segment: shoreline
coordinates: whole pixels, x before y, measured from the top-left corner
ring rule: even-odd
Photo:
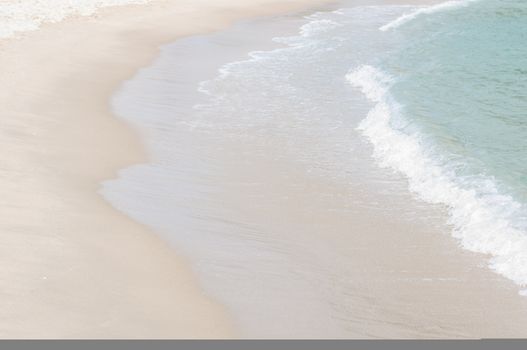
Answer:
[[[215,175],[189,168],[187,176],[196,175],[210,201],[197,197],[185,203],[221,234],[246,236],[252,251],[241,250],[225,265],[211,256],[211,247],[206,248],[202,257],[191,255],[193,250],[118,211],[99,194],[103,182],[119,180],[130,166],[141,166],[153,162],[141,130],[115,115],[109,100],[122,84],[153,63],[160,55],[160,47],[184,37],[205,34],[226,28],[238,20],[272,16],[330,4],[336,1],[297,0],[285,5],[275,0],[258,0],[248,5],[239,0],[181,0],[176,4],[161,0],[145,5],[132,5],[102,9],[93,17],[74,17],[19,36],[13,40],[0,40],[0,64],[3,68],[0,98],[5,114],[0,130],[3,134],[1,174],[3,197],[0,207],[5,217],[0,223],[2,235],[0,282],[0,338],[233,338],[237,337],[430,338],[520,337],[527,318],[527,299],[519,297],[515,285],[487,269],[484,256],[460,250],[450,235],[442,231],[444,218],[440,211],[428,222],[428,207],[414,206],[415,198],[404,194],[392,206],[406,209],[407,221],[356,204],[382,198],[382,189],[368,188],[367,180],[355,176],[353,187],[309,173],[308,167],[283,154],[279,139],[270,138],[265,145],[182,133],[182,145],[190,146],[190,157],[211,162]],[[234,312],[235,303],[205,287],[199,269],[207,269],[206,258],[226,273],[212,280],[234,295],[246,314]],[[257,274],[240,257],[252,255],[262,254],[262,264]],[[386,4],[423,4],[417,0],[385,0]],[[317,304],[321,295],[336,312],[332,313]],[[241,283],[229,285],[228,273],[232,271]],[[284,304],[267,303],[274,297],[282,297]],[[187,228],[176,222],[171,225],[181,231]],[[341,320],[345,329],[331,328]],[[244,31],[238,33],[245,41],[250,39]],[[261,310],[249,308],[261,302]],[[246,282],[252,277],[257,285]]]
[[[239,19],[287,12],[325,3],[321,1],[292,1],[286,5],[264,0],[249,5],[230,0],[217,3],[185,1],[174,4],[162,1],[146,5],[134,5],[103,9],[96,16],[71,18],[59,23],[45,25],[37,31],[21,34],[16,39],[0,41],[0,64],[4,67],[0,97],[6,119],[2,128],[4,134],[2,175],[4,194],[1,206],[5,218],[0,224],[4,243],[0,249],[3,268],[0,273],[1,293],[0,338],[212,338],[233,337],[236,333],[224,308],[209,298],[200,290],[187,262],[174,254],[171,248],[154,233],[115,210],[97,192],[101,181],[115,177],[118,169],[148,160],[141,141],[133,128],[112,116],[107,100],[121,83],[156,57],[159,46],[181,37],[220,29]]]
[[[217,56],[238,44],[241,37],[251,31],[243,27],[227,29],[224,36],[204,36],[199,40],[185,44],[179,42],[169,45],[155,64],[144,69],[131,83],[136,86],[122,94],[129,96],[120,102],[134,112],[130,120],[147,121],[145,129],[154,146],[159,138],[179,140],[167,145],[160,142],[160,154],[151,150],[161,162],[122,170],[119,187],[128,197],[121,198],[125,212],[153,227],[178,248],[182,247],[195,266],[202,265],[202,278],[219,301],[233,310],[246,335],[253,337],[416,338],[469,338],[522,337],[527,302],[519,297],[515,284],[488,270],[484,256],[461,250],[446,226],[444,209],[421,203],[409,193],[407,187],[395,198],[389,196],[386,188],[359,176],[353,176],[347,184],[310,174],[309,167],[282,153],[288,142],[271,134],[253,143],[260,136],[242,129],[226,138],[224,130],[213,122],[201,134],[177,127],[173,133],[161,131],[181,124],[164,123],[167,119],[151,120],[147,115],[158,112],[155,103],[164,102],[160,109],[169,117],[183,115],[181,125],[194,126],[178,108],[193,98],[180,93],[195,85],[169,85],[181,80],[177,66],[193,75],[196,69],[179,58],[193,47],[198,47],[201,55],[213,57],[203,62],[216,65]],[[148,217],[149,196],[157,199],[152,202],[196,215],[196,220],[188,219],[200,238],[180,237],[170,229],[181,221],[158,209]],[[131,203],[134,183],[144,185],[137,193],[140,203]],[[393,209],[380,215],[376,207],[388,202]],[[171,189],[165,178],[177,179],[182,188]],[[184,188],[184,201],[171,200]],[[376,174],[386,184],[394,179]],[[322,301],[338,310],[329,310],[319,303]],[[209,257],[214,250],[228,252]],[[343,328],[334,325],[343,319]],[[202,48],[213,46],[210,52]],[[149,79],[160,82],[151,85]]]

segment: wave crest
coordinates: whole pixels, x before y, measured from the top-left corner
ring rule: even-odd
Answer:
[[[361,90],[369,100],[376,103],[358,127],[374,146],[374,157],[379,161],[381,166],[393,168],[407,177],[410,190],[426,202],[446,205],[449,209],[449,222],[454,227],[453,236],[459,239],[463,248],[475,252],[491,255],[490,268],[521,286],[527,286],[527,234],[514,223],[525,214],[523,206],[511,197],[500,193],[491,178],[464,179],[460,178],[439,163],[438,156],[423,141],[423,137],[417,133],[407,134],[392,127],[391,121],[393,116],[399,113],[400,105],[391,97],[389,89],[394,79],[377,68],[365,64],[348,73],[346,77],[351,85]],[[527,289],[519,293],[527,295]]]
[[[379,30],[383,31],[387,31],[398,27],[422,15],[430,14],[447,10],[455,9],[461,7],[467,7],[470,3],[478,0],[452,0],[430,6],[417,8],[411,12],[402,15],[396,19],[379,28]]]

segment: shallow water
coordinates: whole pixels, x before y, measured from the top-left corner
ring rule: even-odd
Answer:
[[[450,210],[450,221],[454,226],[454,234],[466,249],[492,255],[490,267],[521,285],[527,284],[527,207],[526,155],[527,149],[527,98],[526,94],[527,80],[524,70],[527,65],[527,48],[524,43],[527,32],[527,4],[523,1],[482,1],[452,1],[445,5],[432,6],[426,11],[416,10],[382,27],[384,35],[397,44],[396,48],[384,53],[367,65],[358,67],[348,76],[351,82],[363,90],[377,105],[361,127],[376,146],[376,155],[383,164],[399,170],[409,177],[411,189],[427,202],[446,204]]]
[[[444,79],[457,65],[437,62],[454,57],[446,52],[437,53],[442,37],[451,40],[449,27],[434,23],[436,15],[454,21],[457,11],[468,11],[481,3],[454,2],[434,8],[403,6],[342,6],[313,14],[284,16],[241,23],[221,33],[184,39],[163,48],[160,57],[123,86],[114,99],[115,113],[136,126],[145,137],[153,161],[122,170],[118,179],[104,183],[103,195],[116,207],[159,232],[192,262],[207,292],[228,306],[246,337],[449,337],[517,335],[521,331],[523,303],[515,287],[487,270],[483,257],[461,252],[458,242],[471,251],[493,253],[492,268],[522,284],[523,256],[521,227],[504,233],[521,214],[520,198],[496,176],[483,172],[484,158],[473,164],[473,154],[459,152],[460,113],[478,110],[477,105],[463,110],[463,94],[452,90],[464,84],[445,84]],[[485,305],[494,300],[515,307],[489,308]],[[467,131],[477,131],[475,127],[465,120]],[[468,31],[456,28],[454,35]],[[448,236],[453,232],[460,242]]]

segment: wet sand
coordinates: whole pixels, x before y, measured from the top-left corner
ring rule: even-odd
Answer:
[[[224,307],[215,302],[200,289],[187,263],[154,233],[112,208],[97,192],[102,180],[115,177],[118,169],[147,160],[146,153],[135,131],[113,116],[109,107],[110,96],[122,81],[132,76],[137,69],[148,64],[157,54],[159,45],[187,35],[220,29],[237,19],[292,10],[320,3],[316,1],[183,1],[158,1],[146,6],[130,6],[107,9],[91,17],[70,19],[58,24],[47,25],[38,31],[21,34],[17,38],[0,42],[2,125],[1,201],[0,290],[0,338],[199,338],[234,337],[236,332]]]
[[[228,309],[242,338],[476,338],[524,337],[524,325],[527,320],[527,300],[518,295],[518,286],[487,269],[487,257],[463,251],[451,236],[445,208],[423,204],[406,191],[406,182],[385,169],[378,169],[371,159],[372,148],[365,140],[356,144],[351,161],[356,167],[345,179],[326,176],[323,166],[297,159],[288,149],[290,139],[271,130],[221,129],[213,120],[199,119],[191,106],[204,102],[196,91],[198,81],[213,78],[221,64],[245,58],[248,51],[273,48],[269,41],[276,31],[283,35],[293,35],[300,22],[299,16],[264,20],[230,28],[223,34],[186,39],[164,47],[159,58],[120,90],[114,102],[121,117],[138,126],[142,131],[152,158],[148,163],[124,169],[118,179],[105,183],[105,192],[114,205],[138,220],[154,228],[191,262],[204,288]],[[366,108],[363,115],[350,116],[358,121],[365,117]]]

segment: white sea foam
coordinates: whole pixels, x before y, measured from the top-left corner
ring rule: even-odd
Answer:
[[[59,22],[70,16],[89,16],[94,14],[99,8],[131,4],[143,4],[152,0],[45,0],[8,0],[6,1],[0,1],[0,38],[9,38],[19,32],[23,32],[37,30],[42,24]]]
[[[392,78],[374,67],[365,65],[350,72],[347,76],[348,81],[363,92],[375,105],[358,127],[374,146],[374,155],[381,165],[395,169],[408,177],[410,190],[427,202],[446,205],[449,209],[450,221],[454,228],[453,236],[459,239],[462,247],[471,251],[491,255],[490,267],[498,273],[523,286],[527,286],[527,234],[518,222],[525,213],[525,209],[511,197],[500,193],[492,179],[482,177],[466,179],[457,176],[442,165],[437,153],[425,141],[424,137],[417,132],[413,134],[406,134],[392,126],[392,119],[396,116],[401,119],[400,107],[390,94],[390,87],[393,82]],[[527,295],[527,289],[520,294]]]
[[[315,16],[311,16],[307,19],[311,19],[311,21],[300,28],[300,35],[303,37],[307,37],[312,36],[319,33],[328,31],[339,26],[339,23],[329,19],[318,19],[317,20]]]
[[[419,7],[408,13],[402,15],[396,19],[379,28],[382,31],[387,31],[398,27],[422,15],[426,15],[447,10],[455,9],[460,7],[464,7],[477,0],[451,0],[441,3],[425,7]]]
[[[315,35],[329,31],[342,25],[335,21],[328,19],[322,17],[328,14],[325,12],[318,12],[304,17],[308,22],[300,27],[298,35],[294,36],[280,37],[275,37],[271,40],[277,43],[286,45],[286,47],[280,47],[272,50],[264,51],[252,51],[248,53],[248,57],[241,60],[232,62],[225,64],[218,69],[218,74],[214,79],[200,82],[198,85],[197,91],[207,95],[212,96],[209,90],[209,86],[215,82],[226,79],[238,66],[264,59],[274,57],[277,53],[304,47],[310,42],[305,39],[311,39]],[[338,14],[338,10],[331,13]],[[200,109],[203,106],[195,106]]]

